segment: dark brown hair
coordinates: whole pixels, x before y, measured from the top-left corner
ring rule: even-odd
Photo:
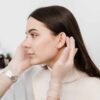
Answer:
[[[39,8],[34,11],[30,14],[28,18],[31,17],[32,17],[42,22],[51,30],[56,34],[53,35],[57,35],[61,32],[65,32],[68,37],[73,36],[75,40],[76,44],[76,46],[78,49],[78,51],[76,55],[74,60],[76,68],[81,71],[86,73],[90,76],[95,77],[100,77],[100,72],[99,70],[93,62],[90,57],[87,51],[83,41],[79,27],[77,22],[74,16],[73,15],[67,8],[59,6],[47,6],[49,7],[45,7]]]

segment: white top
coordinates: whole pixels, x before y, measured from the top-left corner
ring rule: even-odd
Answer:
[[[27,71],[15,85],[9,89],[9,90],[4,96],[1,100],[46,100],[47,93],[48,91],[50,78],[51,72],[50,70],[45,70],[39,66],[37,67],[31,68],[31,69]],[[77,81],[70,83],[63,84],[61,92],[61,99],[59,100],[100,100],[100,79],[95,78],[91,77],[83,77],[83,78]]]
[[[78,80],[71,82],[73,83],[68,82],[70,83],[66,82],[69,80],[65,77],[64,82],[65,82],[62,87],[61,92],[61,96],[60,100],[100,100],[100,79],[94,77],[90,77],[86,75],[85,76]],[[50,77],[51,73],[51,69],[49,67],[49,70],[46,70],[42,69],[37,73],[36,77],[33,78],[33,92],[35,100],[46,100],[46,97],[48,92]]]

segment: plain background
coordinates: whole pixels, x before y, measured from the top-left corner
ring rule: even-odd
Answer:
[[[93,60],[100,69],[100,66],[100,45],[100,8],[100,0],[0,0],[0,48],[2,48],[2,52],[5,53],[9,52],[13,54],[14,54],[15,51],[17,46],[19,45],[24,38],[25,36],[25,31],[27,19],[28,15],[34,10],[39,7],[46,6],[55,5],[59,5],[67,7],[74,15],[76,18],[79,24],[82,34],[84,40],[87,48],[89,52],[89,53]]]

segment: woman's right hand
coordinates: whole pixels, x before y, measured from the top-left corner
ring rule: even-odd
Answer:
[[[76,54],[78,49],[75,47],[75,39],[72,37],[68,38],[70,37],[66,37],[66,41],[67,47],[65,47],[60,57],[55,63],[53,66],[52,74],[52,78],[55,80],[58,80],[59,82],[63,80],[67,73],[71,70],[72,70],[72,69],[74,65],[74,58]]]
[[[47,100],[57,100],[57,98],[61,98],[58,96],[60,95],[60,91],[62,83],[63,80],[67,73],[71,70],[72,70],[72,69],[74,66],[74,58],[76,54],[78,49],[75,47],[75,41],[73,37],[66,37],[66,41],[67,47],[64,48],[62,52],[62,53],[59,58],[54,64],[52,68],[52,75],[50,83],[50,87],[49,88]]]
[[[27,50],[23,47],[23,43],[20,45],[19,45],[14,56],[13,57],[11,61],[8,65],[8,69],[9,67],[11,71],[12,70],[16,75],[20,75],[22,73],[31,66],[30,59],[27,54],[26,51]]]

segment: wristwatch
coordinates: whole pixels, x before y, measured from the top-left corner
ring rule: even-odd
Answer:
[[[8,70],[3,73],[13,82],[16,82],[18,78],[18,76],[14,74],[11,70]]]

